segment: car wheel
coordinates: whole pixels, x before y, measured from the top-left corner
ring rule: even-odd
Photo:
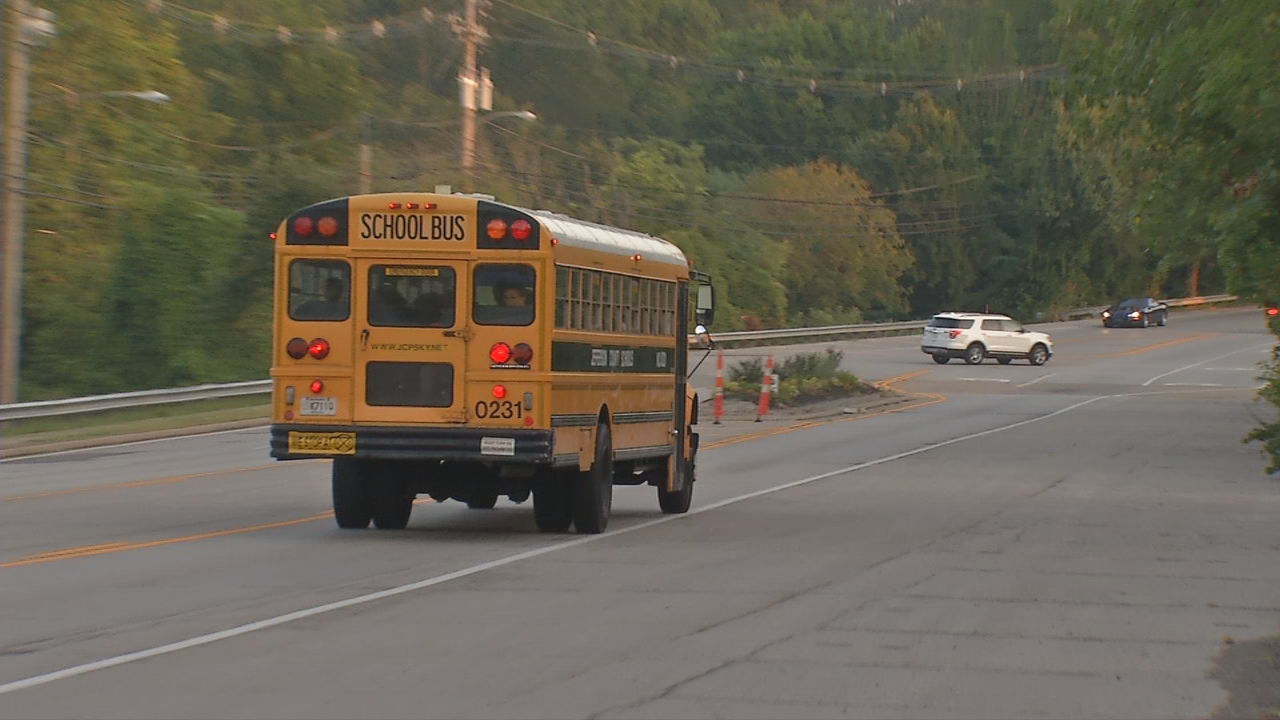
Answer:
[[[1149,317],[1145,314],[1141,316],[1140,323],[1140,327],[1145,329],[1149,327]]]
[[[1167,311],[1161,313],[1160,318],[1157,324],[1161,327],[1167,326]]]
[[[932,356],[931,356],[935,363],[940,364],[944,364],[948,363],[950,359],[950,354],[943,352],[932,353]]]
[[[1012,362],[1012,358],[997,358],[997,362],[1002,365],[1007,365]]]
[[[966,363],[972,365],[980,364],[986,358],[986,352],[984,347],[978,343],[974,343],[966,349],[964,358]]]
[[[1031,365],[1038,366],[1043,365],[1047,362],[1049,355],[1047,348],[1042,344],[1037,344],[1032,349],[1028,358]]]

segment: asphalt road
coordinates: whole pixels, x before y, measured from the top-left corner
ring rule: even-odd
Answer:
[[[598,536],[537,534],[528,504],[473,512],[459,503],[420,505],[405,532],[338,531],[329,516],[327,462],[269,462],[262,429],[0,461],[0,717],[1204,717],[1227,698],[1208,673],[1224,642],[1280,633],[1280,484],[1264,475],[1260,451],[1239,439],[1271,410],[1254,400],[1258,369],[1273,344],[1257,309],[1176,313],[1167,328],[1107,331],[1088,321],[1053,325],[1057,355],[1046,366],[933,364],[911,336],[841,343],[847,367],[866,379],[891,379],[915,399],[888,411],[792,428],[741,423],[709,428],[692,513],[663,517],[650,488],[617,488],[611,532]]]

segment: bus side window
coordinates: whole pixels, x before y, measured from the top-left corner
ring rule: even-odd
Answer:
[[[555,328],[563,328],[567,327],[569,295],[569,269],[562,267],[556,267],[556,291],[555,324]]]

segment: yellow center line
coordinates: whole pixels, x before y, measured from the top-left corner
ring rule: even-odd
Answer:
[[[931,369],[924,369],[905,373],[895,376],[876,381],[872,384],[878,388],[888,388],[895,384],[929,373]]]
[[[223,530],[150,541],[134,542],[119,542],[68,548],[36,554],[13,561],[0,563],[0,569],[130,551],[203,540],[302,524],[333,517],[332,511],[326,511],[311,516]],[[414,501],[415,506],[433,502],[430,498],[421,498]]]
[[[1115,358],[1132,356],[1180,344],[1208,339],[1216,336],[1218,334],[1210,332],[1198,334],[1141,347],[1130,350],[1112,354],[1101,355],[1100,358]]]
[[[143,480],[91,486],[3,497],[0,497],[0,503],[6,503],[94,492],[173,484],[206,477],[262,471],[280,467],[279,463],[225,470],[211,471]],[[308,464],[323,461],[322,460],[302,460],[301,463]]]

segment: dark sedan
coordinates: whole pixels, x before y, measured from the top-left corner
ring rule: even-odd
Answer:
[[[1104,327],[1147,327],[1151,325],[1165,326],[1167,322],[1168,307],[1154,298],[1146,297],[1125,299],[1106,309],[1101,314]]]

